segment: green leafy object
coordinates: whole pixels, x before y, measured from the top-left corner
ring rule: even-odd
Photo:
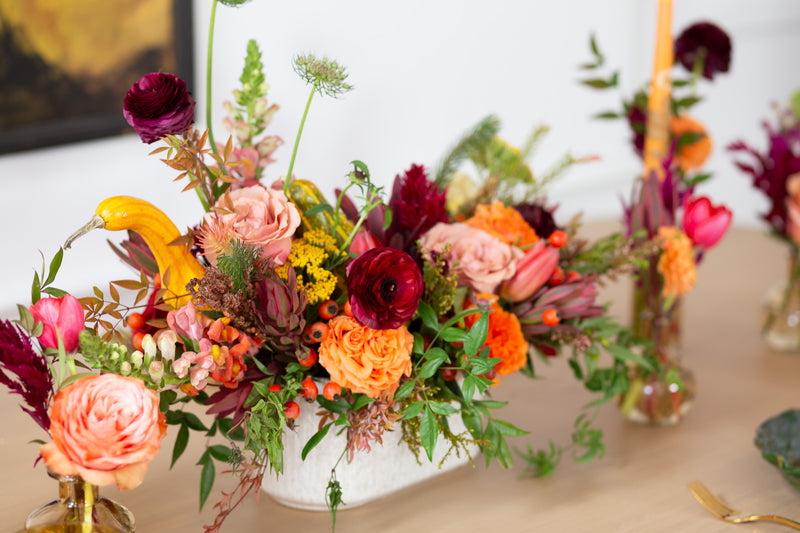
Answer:
[[[341,427],[351,427],[350,423],[349,422],[345,413],[341,413],[337,418],[334,423],[334,425]]]
[[[700,173],[684,179],[684,183],[689,187],[693,187],[708,180],[712,177],[712,173]]]
[[[402,399],[408,396],[412,391],[416,381],[412,380],[405,383],[398,388],[394,395],[395,399]]]
[[[678,150],[686,146],[693,144],[698,141],[706,137],[706,134],[701,132],[687,132],[680,135],[677,142],[677,148]]]
[[[230,461],[231,454],[231,450],[229,447],[222,445],[213,445],[208,447],[208,451],[213,458],[219,461],[226,463]]]
[[[31,293],[31,300],[33,304],[37,303],[41,297],[41,284],[38,272],[34,272],[34,279],[32,284]]]
[[[674,114],[678,114],[681,109],[687,109],[702,101],[702,97],[692,95],[694,96],[689,96],[675,100],[672,104]]]
[[[218,418],[217,423],[219,429],[226,437],[234,441],[244,441],[244,431],[242,427],[233,428],[233,424],[231,420],[226,418]]]
[[[761,452],[764,459],[776,466],[787,481],[796,488],[800,490],[800,437],[800,409],[789,409],[779,414],[766,420],[758,427],[754,443]]]
[[[204,463],[201,473],[200,486],[200,509],[201,511],[212,489],[215,478],[215,471],[214,462],[209,458]]]
[[[439,348],[429,350],[426,354],[426,361],[422,366],[417,375],[420,379],[427,379],[433,376],[441,365],[444,362],[449,360],[448,354]]]
[[[326,399],[320,395],[316,398],[317,403],[325,409],[332,412],[340,414],[347,412],[351,407],[349,403],[342,398],[335,402]]]
[[[484,312],[481,317],[477,320],[469,330],[468,337],[464,342],[464,351],[468,357],[472,357],[476,355],[486,341],[488,330],[489,319],[488,312]]]
[[[598,89],[606,89],[616,87],[618,84],[618,76],[615,72],[611,77],[607,79],[599,78],[592,78],[579,81],[581,83],[590,87]]]
[[[62,262],[63,256],[63,248],[59,248],[59,250],[54,256],[50,263],[48,270],[48,276],[43,285],[45,286],[49,285],[54,281],[57,274],[60,268]]]
[[[418,303],[417,314],[422,320],[424,325],[429,328],[433,330],[438,331],[439,325],[438,318],[435,312],[429,305],[422,301]]]
[[[200,420],[197,416],[192,413],[184,412],[184,419],[187,425],[192,429],[198,431],[208,431],[208,429]]]
[[[329,431],[333,423],[328,423],[313,435],[305,445],[301,453],[301,458],[304,462],[309,453],[322,441]]]
[[[187,446],[189,438],[189,429],[185,424],[181,424],[176,437],[173,448],[171,464],[170,465],[170,469],[172,468],[178,459],[183,453]]]
[[[435,175],[435,183],[441,187],[446,186],[452,176],[458,169],[459,165],[477,153],[483,152],[491,141],[500,132],[500,120],[495,115],[490,115],[484,118],[467,133],[462,136],[456,144],[452,147],[439,165]]]
[[[337,511],[340,505],[346,505],[342,499],[343,492],[340,484],[335,477],[335,473],[332,474],[326,489],[326,503],[331,514],[332,524],[332,532],[335,531]]]
[[[423,337],[420,333],[417,332],[413,333],[413,339],[414,339],[412,347],[412,353],[416,354],[420,354],[424,352],[425,341]]]
[[[577,380],[583,380],[584,376],[582,369],[579,363],[574,359],[568,359],[568,363],[573,372],[574,375]]]
[[[442,338],[447,342],[451,343],[458,342],[462,342],[466,341],[469,337],[467,333],[463,330],[459,328],[453,327],[449,327],[442,330],[441,333]]]
[[[471,375],[466,375],[462,384],[462,391],[464,399],[467,403],[470,403],[477,389],[478,377]]]
[[[617,119],[621,116],[619,113],[612,111],[608,111],[602,112],[596,114],[591,118],[604,120]]]
[[[410,404],[401,412],[405,418],[413,418],[419,415],[419,414],[425,406],[425,401],[417,401]]]
[[[165,421],[168,425],[172,425],[183,424],[184,415],[184,411],[166,411]]]
[[[473,405],[478,406],[484,407],[490,409],[496,409],[504,407],[509,403],[507,401],[491,400],[477,400],[473,402]]]
[[[491,371],[497,363],[498,363],[502,360],[499,358],[484,358],[474,358],[470,360],[472,367],[472,373],[480,375],[485,374]]]
[[[481,416],[476,410],[463,409],[461,413],[461,417],[464,424],[471,434],[473,439],[480,440],[483,438],[483,425]]]
[[[333,207],[326,203],[318,203],[305,211],[304,216],[306,217],[310,217],[325,211],[333,212]]]
[[[173,390],[165,390],[160,393],[159,400],[159,408],[162,413],[167,413],[171,404],[175,402],[177,398],[177,392]]]
[[[419,430],[421,443],[429,460],[432,461],[433,453],[438,437],[438,423],[435,415],[428,405],[426,406],[420,420],[420,426]]]
[[[652,371],[653,369],[651,363],[642,357],[625,347],[614,343],[610,343],[604,347],[607,352],[617,359],[633,363],[645,369]]]
[[[56,298],[60,298],[68,294],[67,291],[66,291],[52,287],[48,287],[43,289],[42,288],[42,292]]]
[[[375,401],[376,400],[364,394],[358,394],[355,399],[352,405],[352,409],[357,410]]]
[[[790,104],[790,108],[794,114],[798,117],[800,117],[800,90],[793,92],[791,97]]]
[[[364,174],[368,180],[370,176],[370,172],[367,165],[363,162],[359,160],[354,160],[350,162],[354,167],[358,171]]]
[[[590,36],[590,49],[593,55],[596,59],[598,64],[602,65],[604,61],[604,57],[600,51],[597,42],[595,35],[592,33]]]
[[[489,421],[489,425],[493,427],[501,434],[507,436],[521,436],[530,433],[517,427],[509,422],[502,420],[497,419],[493,419]]]
[[[439,415],[446,416],[458,413],[458,409],[457,409],[447,402],[429,401],[428,406],[434,413]]]

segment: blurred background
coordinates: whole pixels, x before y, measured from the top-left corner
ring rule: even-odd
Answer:
[[[270,102],[281,106],[266,133],[280,135],[286,143],[276,152],[277,162],[267,168],[267,181],[286,175],[295,137],[309,90],[291,69],[294,55],[307,52],[334,58],[347,67],[355,90],[338,99],[314,98],[294,169],[295,176],[316,181],[329,199],[355,158],[366,162],[377,182],[390,187],[393,177],[415,163],[434,168],[456,140],[486,115],[495,114],[502,122],[501,136],[514,145],[522,145],[534,127],[545,125],[551,130],[530,161],[534,173],[545,171],[567,153],[577,156],[597,155],[600,160],[576,166],[546,190],[549,203],[558,204],[557,221],[583,211],[585,223],[620,218],[621,203],[642,168],[630,145],[630,131],[625,122],[591,119],[598,112],[621,108],[621,101],[648,82],[652,67],[656,11],[656,0],[477,1],[459,0],[380,2],[362,0],[275,2],[254,1],[237,8],[217,7],[211,90],[212,123],[218,141],[228,137],[221,127],[222,104],[237,86],[248,39],[256,39],[262,51]],[[0,264],[0,318],[16,317],[15,303],[29,301],[29,287],[35,268],[41,269],[41,254],[50,259],[69,234],[89,220],[98,202],[111,195],[126,194],[145,198],[163,209],[181,229],[198,222],[202,210],[194,193],[180,193],[183,184],[172,181],[176,174],[148,153],[158,145],[146,145],[133,133],[0,156],[0,241],[5,259]],[[674,35],[696,21],[712,21],[733,38],[731,71],[697,87],[704,98],[691,113],[706,126],[715,148],[705,167],[715,176],[699,190],[734,209],[734,225],[764,228],[757,219],[767,202],[752,189],[749,178],[735,168],[725,145],[742,138],[761,150],[767,144],[761,121],[773,118],[772,104],[785,104],[800,84],[796,52],[800,47],[800,2],[793,0],[674,0]],[[88,293],[93,285],[132,275],[110,250],[105,239],[120,240],[123,236],[97,231],[79,239],[66,254],[57,286],[79,295]],[[194,95],[198,103],[196,125],[205,126],[205,73],[211,0],[194,0],[191,24],[194,31]],[[593,33],[606,59],[605,73],[620,70],[620,89],[597,92],[578,83],[587,76],[577,66],[592,59],[588,40]]]

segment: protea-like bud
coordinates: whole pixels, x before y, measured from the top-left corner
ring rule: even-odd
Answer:
[[[302,333],[306,323],[304,314],[307,302],[305,291],[298,290],[296,274],[293,268],[289,265],[286,283],[271,271],[264,279],[255,284],[256,297],[253,302],[253,307],[259,332],[259,336],[263,342],[278,352],[294,352],[301,342]]]
[[[512,302],[519,302],[527,299],[543,286],[551,276],[558,265],[559,255],[558,249],[548,246],[544,239],[540,239],[519,261],[516,266],[516,273],[512,278],[503,284],[501,291],[503,297]]]
[[[542,289],[530,300],[519,304],[510,310],[518,317],[525,339],[532,343],[536,340],[536,336],[554,330],[566,332],[573,332],[575,327],[567,322],[572,319],[585,319],[601,315],[604,311],[602,307],[595,305],[597,294],[593,275],[581,279]],[[555,309],[561,322],[553,327],[543,323],[543,313],[550,309]]]

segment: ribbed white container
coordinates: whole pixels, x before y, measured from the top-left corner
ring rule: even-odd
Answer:
[[[462,451],[459,457],[453,452],[439,468],[439,464],[449,448],[449,443],[439,436],[432,463],[427,461],[424,451],[421,458],[422,464],[418,464],[415,456],[402,440],[399,422],[396,430],[383,433],[383,445],[373,441],[370,452],[357,452],[350,464],[345,456],[336,469],[336,477],[342,488],[342,499],[348,509],[359,506],[468,463],[469,459]],[[318,429],[317,405],[301,402],[301,413],[296,422],[295,432],[287,429],[284,433],[284,473],[278,477],[268,472],[263,478],[262,489],[276,501],[289,507],[307,510],[327,510],[325,491],[333,468],[346,445],[346,432],[336,436],[337,427],[333,427],[322,441],[310,452],[305,461],[301,460],[301,450]],[[449,419],[450,430],[457,434],[466,430],[459,415],[452,415]],[[470,453],[475,459],[479,451],[477,446],[469,446]]]

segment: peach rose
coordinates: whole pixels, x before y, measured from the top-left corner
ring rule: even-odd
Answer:
[[[411,360],[410,356],[413,345],[413,337],[404,326],[396,329],[384,330],[375,330],[361,325],[351,317],[341,315],[330,320],[328,334],[318,350],[320,364],[329,372],[332,381],[357,393],[363,393],[373,398],[378,398],[383,391],[393,394],[399,385],[400,378],[411,373]]]
[[[115,482],[120,489],[133,489],[142,482],[149,463],[158,453],[161,441],[166,434],[165,415],[159,411],[159,399],[155,391],[146,388],[140,379],[111,374],[84,377],[58,391],[52,402],[50,433],[53,441],[40,447],[40,452],[47,466],[56,473],[65,476],[78,475],[88,483],[96,485],[108,485]]]
[[[495,293],[499,284],[513,277],[516,272],[516,264],[525,255],[519,248],[506,244],[485,231],[470,226],[464,223],[438,223],[421,237],[419,244],[425,258],[430,261],[432,252],[441,253],[448,243],[451,247],[444,256],[458,277],[458,283],[462,286],[466,285],[478,292]]]
[[[282,191],[266,188],[256,185],[235,190],[219,199],[215,207],[219,212],[204,214],[204,220],[207,225],[214,224],[223,228],[230,228],[233,237],[262,248],[265,257],[271,257],[277,265],[281,265],[286,261],[291,249],[292,238],[301,221],[300,214],[294,204],[290,202]],[[206,250],[206,255],[210,262],[215,266],[218,250]]]

